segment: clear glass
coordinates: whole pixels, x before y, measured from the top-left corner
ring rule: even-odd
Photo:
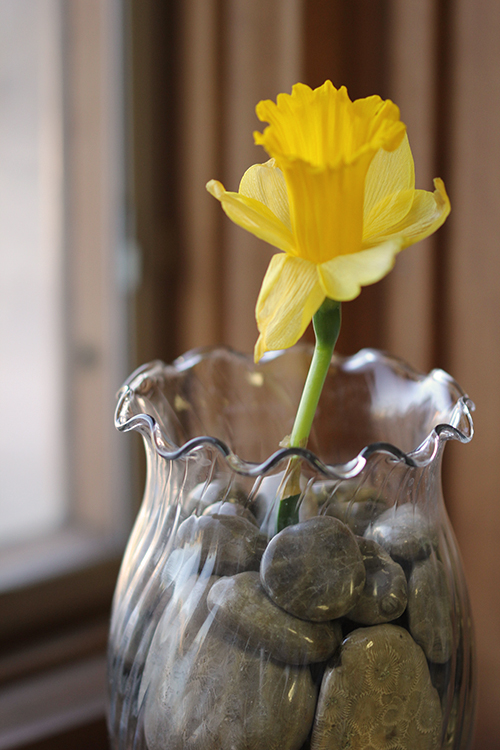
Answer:
[[[278,447],[290,430],[311,357],[311,348],[299,346],[284,353],[268,355],[258,366],[249,358],[224,349],[193,351],[169,366],[157,361],[136,371],[121,389],[116,419],[119,431],[138,430],[144,438],[148,467],[144,501],[128,545],[115,595],[109,646],[109,725],[113,748],[123,750],[348,750],[465,750],[470,744],[474,707],[473,635],[469,605],[458,551],[441,494],[441,464],[444,445],[449,438],[467,442],[472,438],[471,402],[452,379],[439,369],[424,377],[400,361],[369,349],[349,358],[333,357],[307,450]],[[298,519],[277,534],[276,524],[280,497],[288,495],[287,468],[299,473]]]

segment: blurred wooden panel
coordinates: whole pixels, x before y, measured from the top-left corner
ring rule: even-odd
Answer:
[[[179,134],[182,238],[181,297],[179,324],[181,350],[211,343],[228,344],[241,351],[252,351],[257,337],[254,310],[259,289],[272,252],[268,246],[234,225],[224,216],[219,205],[205,190],[206,181],[213,178],[223,181],[227,189],[236,190],[246,168],[254,163],[267,161],[268,156],[253,143],[253,131],[260,125],[255,115],[255,107],[260,98],[274,98],[282,90],[289,90],[300,76],[300,0],[283,0],[271,4],[262,0],[250,3],[240,0],[189,0],[180,4],[182,37],[179,59],[182,127]]]
[[[222,293],[220,232],[221,210],[216,201],[207,194],[205,184],[217,175],[221,142],[221,107],[220,50],[222,35],[221,8],[219,0],[187,0],[178,4],[180,15],[180,43],[177,62],[180,77],[179,98],[179,111],[180,125],[177,144],[180,156],[177,175],[181,201],[179,205],[181,228],[180,244],[176,251],[181,254],[180,273],[180,301],[177,325],[178,333],[178,354],[196,346],[220,343],[222,320]]]
[[[347,85],[351,98],[359,98],[377,93],[383,97],[387,96],[389,46],[388,45],[389,15],[390,4],[388,0],[310,0],[304,0],[305,71],[307,84],[313,87],[320,86],[328,77],[336,87]]]
[[[266,162],[269,157],[263,149],[254,145],[253,131],[263,129],[266,125],[260,122],[255,115],[255,106],[262,99],[275,99],[279,92],[290,92],[292,85],[302,78],[301,0],[281,0],[271,3],[266,0],[227,0],[224,4],[224,44],[222,55],[223,114],[222,118],[223,142],[221,172],[212,176],[223,179],[227,189],[237,190],[241,176],[251,164]],[[220,271],[223,275],[224,308],[222,338],[223,342],[241,351],[252,352],[258,333],[255,321],[255,304],[270,259],[276,250],[224,218],[222,226],[223,248]]]
[[[452,520],[458,536],[465,564],[476,624],[480,677],[479,708],[476,745],[477,750],[496,750],[500,745],[500,593],[498,582],[500,513],[498,467],[500,451],[500,265],[498,219],[500,212],[500,27],[500,3],[487,0],[457,0],[454,16],[454,98],[452,114],[454,129],[451,155],[453,211],[450,221],[451,262],[448,281],[450,370],[476,403],[476,436],[469,447],[453,446],[449,485],[452,492]]]
[[[135,366],[158,357],[170,362],[179,350],[179,276],[182,256],[180,242],[179,213],[181,202],[179,187],[180,156],[178,148],[178,130],[181,126],[180,113],[179,47],[180,25],[177,4],[172,2],[159,3],[152,0],[130,0],[130,71],[129,94],[131,109],[130,148],[133,158],[133,212],[129,219],[134,222],[140,257],[140,281],[135,304]]]
[[[432,178],[436,176],[434,162],[436,144],[435,87],[437,64],[436,44],[437,40],[437,16],[435,0],[392,0],[390,10],[390,47],[389,84],[390,96],[400,107],[402,120],[405,122],[415,162],[417,188],[433,190]],[[384,282],[386,297],[384,346],[392,353],[405,359],[416,368],[426,372],[433,366],[434,308],[435,275],[434,258],[440,237],[434,236],[405,250],[398,256],[394,270]]]

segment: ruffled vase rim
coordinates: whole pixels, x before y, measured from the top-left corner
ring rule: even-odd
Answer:
[[[201,435],[188,440],[178,447],[167,440],[157,419],[149,413],[130,414],[130,405],[139,389],[144,388],[144,383],[170,372],[182,373],[189,370],[204,359],[224,354],[235,358],[253,372],[258,371],[259,367],[284,356],[291,350],[312,352],[312,346],[305,344],[298,344],[293,349],[267,353],[259,365],[255,365],[252,357],[238,352],[228,347],[202,347],[190,350],[169,365],[160,360],[155,360],[136,369],[126,380],[117,395],[118,401],[115,413],[115,427],[121,432],[137,430],[148,436],[157,454],[167,461],[176,461],[204,448],[215,449],[226,463],[229,469],[238,474],[251,477],[263,476],[273,471],[277,465],[295,456],[306,462],[315,470],[327,478],[342,480],[354,478],[361,473],[372,456],[381,454],[414,468],[424,468],[432,464],[446,441],[451,440],[467,443],[472,439],[474,432],[472,413],[475,409],[474,403],[451,376],[440,368],[433,369],[426,375],[413,368],[403,360],[376,349],[365,348],[350,356],[334,355],[332,363],[345,371],[355,372],[375,363],[383,364],[394,372],[399,370],[407,379],[446,387],[453,403],[448,420],[434,425],[425,438],[415,449],[407,452],[389,442],[370,442],[348,461],[340,464],[327,464],[308,448],[279,448],[260,463],[245,460],[234,453],[224,440],[210,435]]]

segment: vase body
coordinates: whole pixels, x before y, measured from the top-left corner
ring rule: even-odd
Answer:
[[[290,433],[312,350],[300,346],[255,364],[248,358],[223,349],[192,352],[169,367],[157,362],[134,372],[121,391],[116,420],[119,430],[141,432],[147,455],[147,479],[143,503],[129,542],[115,593],[109,645],[109,729],[114,750],[465,750],[470,746],[474,707],[473,635],[468,599],[456,543],[447,517],[441,490],[441,461],[446,440],[468,441],[472,437],[471,402],[442,370],[422,376],[399,361],[372,350],[332,360],[307,450],[280,448],[280,442]],[[281,498],[294,497],[285,527],[279,509]]]

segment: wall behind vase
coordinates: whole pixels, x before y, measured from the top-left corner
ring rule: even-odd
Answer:
[[[476,436],[470,447],[450,446],[445,467],[445,495],[463,554],[476,622],[480,684],[476,750],[494,750],[500,743],[500,597],[493,573],[500,563],[496,538],[500,523],[495,464],[499,452],[500,312],[500,263],[496,249],[496,220],[500,207],[500,148],[497,134],[500,123],[500,52],[496,43],[500,30],[500,7],[495,0],[277,0],[173,0],[159,4],[153,0],[130,0],[133,137],[135,195],[132,199],[142,260],[142,281],[136,302],[136,363],[159,357],[169,361],[190,347],[221,342],[251,352],[255,341],[254,304],[272,250],[230,223],[203,186],[213,177],[235,190],[245,168],[267,157],[253,142],[252,131],[261,127],[253,111],[257,101],[289,90],[298,79],[315,87],[329,77],[336,85],[346,84],[352,98],[378,93],[397,101],[408,128],[417,169],[417,187],[431,189],[433,176],[444,177],[454,208],[446,226],[434,237],[402,253],[391,275],[346,306],[339,350],[348,354],[366,345],[386,348],[424,370],[440,365],[451,372],[477,403]]]

